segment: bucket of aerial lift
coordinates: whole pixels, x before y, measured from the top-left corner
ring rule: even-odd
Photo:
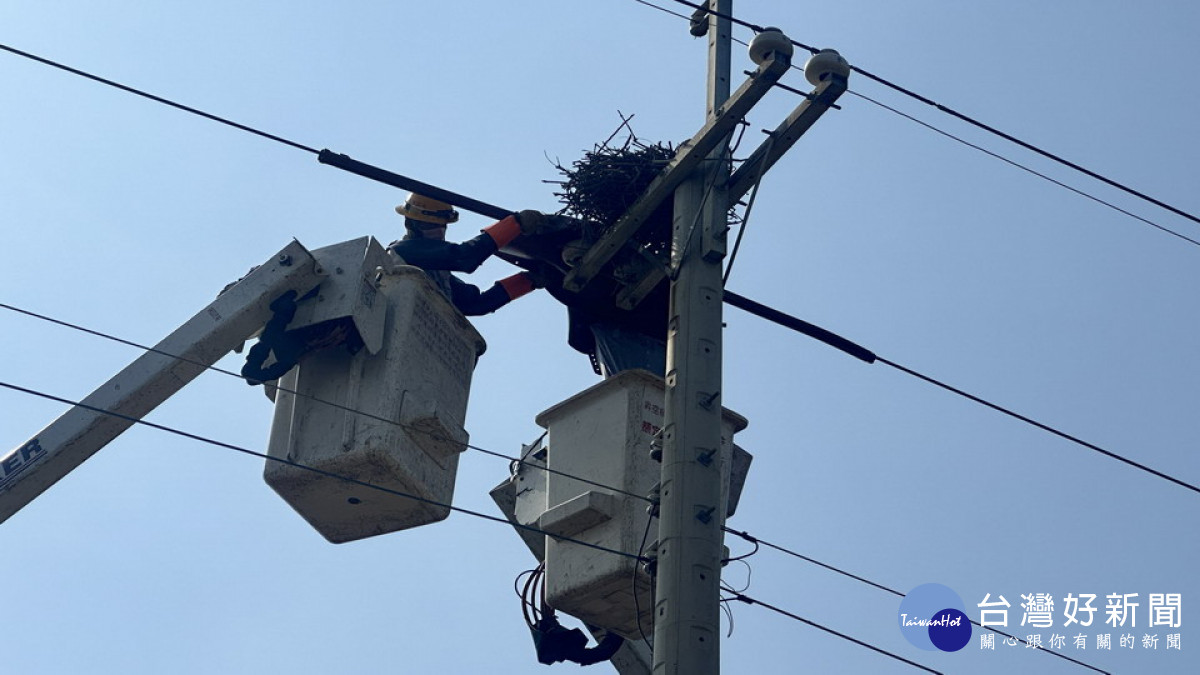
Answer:
[[[322,326],[342,323],[350,326],[369,353],[376,354],[382,348],[386,303],[378,301],[379,289],[376,279],[378,269],[391,267],[396,261],[373,237],[366,236],[317,249],[312,252],[319,268],[327,277],[318,287],[313,296],[304,298],[297,304],[296,313],[287,326],[289,332],[311,331]]]
[[[657,520],[650,520],[647,501],[629,495],[648,495],[660,479],[660,465],[650,453],[658,445],[664,420],[664,386],[661,378],[642,369],[622,372],[541,413],[535,421],[547,430],[546,464],[552,472],[518,469],[518,479],[543,480],[545,488],[525,486],[516,497],[513,514],[517,522],[538,527],[548,533],[545,537],[545,598],[552,607],[590,624],[638,641],[653,631],[653,597],[649,578],[638,561],[560,538],[567,537],[614,550],[650,556],[656,548]],[[733,435],[747,426],[746,418],[723,408],[721,446],[715,460],[724,488],[719,507],[721,516],[731,512],[750,464],[750,454],[733,444]],[[569,477],[580,476],[600,485],[618,488],[620,492]]]
[[[446,300],[421,269],[392,263],[372,271],[370,280],[377,301],[386,308],[377,353],[365,348],[353,353],[341,348],[322,349],[303,356],[297,366],[280,379],[264,477],[267,483],[328,541],[341,543],[445,520],[450,511],[459,457],[469,438],[464,426],[471,379],[478,356],[487,348],[484,341],[463,315]]]

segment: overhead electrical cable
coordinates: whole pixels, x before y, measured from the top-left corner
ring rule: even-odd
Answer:
[[[1200,487],[1140,463],[1069,434],[1043,423],[950,385],[882,357],[877,357],[879,362],[912,376],[1026,423],[1116,460],[1196,492],[1200,494]]]
[[[734,530],[728,527],[722,527],[725,532],[739,537],[757,545],[761,545],[778,551],[814,565],[821,567],[901,598],[906,597],[905,593],[858,575],[776,544],[751,535],[747,532]],[[1111,674],[1106,671],[1053,650],[1041,650],[1045,652],[1100,673]],[[968,618],[974,626],[1029,645],[1028,641],[991,626],[984,626],[977,622]]]
[[[649,0],[635,0],[633,1],[664,13],[689,21],[692,20],[690,16],[674,11],[648,1]]]
[[[850,90],[846,92],[964,145],[1010,165],[1092,201],[1195,245],[1200,245],[1200,240],[1192,238],[1091,194],[1067,184],[1048,175],[948,132],[888,105],[855,91]]]
[[[441,436],[436,432],[371,413],[340,403],[323,399],[314,395],[294,390],[275,384],[264,384],[264,386],[341,410],[356,415],[391,425],[411,433],[417,433],[491,456],[508,460],[512,463],[518,464],[581,482],[645,501],[651,501],[648,497],[545,466],[541,463],[528,461],[526,457],[513,456]],[[173,354],[99,331],[0,302],[0,308],[78,331],[148,352],[174,359],[244,381],[242,374],[193,359]]]
[[[761,545],[781,552],[809,563],[826,569],[892,594],[903,597],[905,594],[896,590],[855,574],[775,544],[754,536],[744,531],[740,531],[724,526],[723,530],[727,533],[737,536],[753,544],[757,547]]]
[[[1200,245],[1200,240],[1194,239],[1082,190],[1029,167],[1021,163],[959,137],[911,115],[852,89],[847,89],[846,93],[852,95],[964,145],[1092,201],[1195,245]],[[773,86],[804,98],[810,98],[811,94],[776,81]],[[645,0],[635,1],[681,18],[690,18],[655,5]],[[745,230],[739,231],[733,253],[730,258],[731,264]],[[747,47],[749,43],[736,38],[730,38],[735,42]],[[790,68],[803,72],[803,66],[792,64]],[[841,110],[841,106],[835,104],[830,107]]]
[[[386,184],[420,193],[428,197],[451,203],[460,208],[498,219],[511,215],[512,211],[503,209],[420,181],[372,166],[326,149],[318,150],[314,148],[171,100],[6,45],[0,43],[0,49],[35,61],[148,99],[315,155],[319,162]],[[502,253],[496,254],[512,262],[517,262]]]
[[[290,460],[276,457],[240,446],[102,408],[0,380],[0,387],[113,417],[192,440],[300,469],[372,490],[424,503],[490,521],[509,525],[515,528],[549,536],[597,550],[647,563],[647,558],[566,536],[551,533],[536,527],[445,503],[345,476]]]
[[[366,164],[329,150],[320,150],[141,90],[0,43],[0,49],[187,112],[314,154],[320,162],[390,185],[413,191],[454,204],[467,210],[490,217],[502,218],[510,213],[504,209]],[[960,138],[855,91],[847,92],[1041,178],[1061,187],[1193,244],[1200,245],[1200,241],[1191,238],[1090,194]],[[687,18],[643,0],[634,0],[641,3],[680,17]],[[776,82],[779,87],[802,96],[808,96],[804,93]],[[760,32],[762,28],[746,22],[737,22]],[[796,45],[815,53],[814,48],[792,41]],[[1157,204],[1172,210],[1174,208],[1153,200]],[[518,260],[509,259],[509,262],[520,264]]]
[[[1200,218],[1196,216],[1086,168],[1002,131],[929,99],[855,66],[851,66],[851,70],[941,111],[969,124],[1037,154],[1156,206],[1199,224]]]
[[[919,669],[938,675],[942,675],[941,671],[938,671],[861,640],[785,610],[779,607],[745,595],[740,593],[734,593],[730,591],[734,599],[750,605],[757,605],[841,638]]]
[[[1196,223],[1200,225],[1200,218],[1190,213],[1141,192],[1043,149],[912,91],[857,66],[851,65],[851,70],[880,84],[998,137],[1124,192]],[[707,3],[703,5],[687,0],[672,0],[673,2],[706,12],[759,33],[763,31],[764,27],[708,8]],[[814,54],[821,50],[789,38],[793,45]]]
[[[316,154],[318,150],[272,134],[203,111],[87,72],[0,43],[0,49],[38,62],[148,99],[166,105],[233,127],[292,147]]]
[[[724,295],[725,302],[754,315],[821,341],[867,363],[881,363],[982,405],[1121,462],[1196,492],[1200,494],[1200,487],[1150,467],[1011,410],[897,363],[879,356],[870,350],[827,330],[751,300],[727,290]]]

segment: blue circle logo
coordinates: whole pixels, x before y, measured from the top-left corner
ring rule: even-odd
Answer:
[[[910,643],[923,650],[953,652],[962,649],[970,640],[972,633],[972,625],[966,613],[966,606],[956,592],[941,584],[930,583],[917,586],[907,594],[900,604],[898,615],[900,630]]]

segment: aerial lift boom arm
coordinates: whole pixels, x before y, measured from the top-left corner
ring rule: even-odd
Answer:
[[[300,297],[319,284],[324,276],[311,253],[295,240],[271,259],[257,267],[180,327],[21,446],[0,457],[0,523],[10,517],[75,468],[260,329],[271,316],[270,302],[292,290]]]

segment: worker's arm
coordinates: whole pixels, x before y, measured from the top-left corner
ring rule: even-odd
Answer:
[[[511,301],[534,290],[536,286],[528,273],[519,273],[498,281],[486,291],[481,292],[479,288],[451,276],[452,302],[465,316],[475,316],[491,313]]]
[[[431,239],[404,239],[390,244],[389,249],[410,265],[429,270],[445,270],[469,273],[474,271],[491,255],[498,249],[494,240],[488,234],[484,233],[464,242],[455,243]]]
[[[487,227],[476,237],[461,243],[454,243],[436,239],[403,239],[390,245],[389,249],[398,255],[408,264],[428,270],[443,270],[472,273],[491,255],[524,232],[529,233],[542,222],[541,215],[534,211],[521,213],[521,219],[516,215],[509,216]]]

